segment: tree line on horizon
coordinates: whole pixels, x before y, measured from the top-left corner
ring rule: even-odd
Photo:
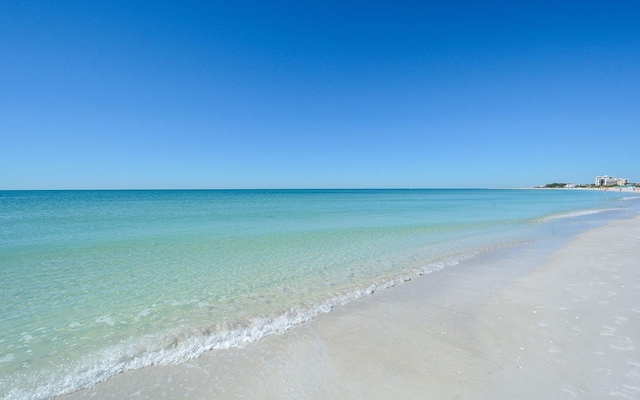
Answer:
[[[578,188],[585,188],[606,187],[623,187],[619,185],[596,186],[595,184],[577,184],[563,183],[555,182],[553,183],[549,183],[543,186],[535,186],[538,188],[564,188],[568,186]],[[640,187],[640,183],[633,183],[629,182],[626,186]]]

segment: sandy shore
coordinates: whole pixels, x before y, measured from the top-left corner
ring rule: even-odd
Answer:
[[[562,247],[547,241],[485,255],[339,308],[283,335],[268,337],[245,348],[210,352],[197,359],[182,365],[149,368],[119,375],[90,389],[78,392],[63,399],[156,398],[336,399],[459,399],[640,399],[640,216],[590,230]]]

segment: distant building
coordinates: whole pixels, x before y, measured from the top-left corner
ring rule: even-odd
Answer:
[[[597,176],[595,180],[595,186],[609,186],[620,185],[620,186],[628,184],[628,179],[612,177],[605,175],[603,176]]]

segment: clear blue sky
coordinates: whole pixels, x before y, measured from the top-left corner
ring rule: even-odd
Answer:
[[[597,175],[606,174],[640,180],[640,0],[625,1],[317,1],[23,1],[0,1],[0,189],[128,188],[457,187],[509,187],[542,184],[554,181],[588,183]]]

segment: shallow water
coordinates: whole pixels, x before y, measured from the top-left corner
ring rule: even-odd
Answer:
[[[308,190],[252,191],[54,191],[0,192],[0,270],[2,274],[0,297],[0,396],[7,398],[44,398],[82,388],[121,371],[189,359],[209,349],[243,345],[307,320],[338,305],[393,285],[397,281],[445,267],[476,254],[556,234],[573,226],[568,222],[589,215],[605,218],[638,206],[633,197],[618,192],[545,190]]]

